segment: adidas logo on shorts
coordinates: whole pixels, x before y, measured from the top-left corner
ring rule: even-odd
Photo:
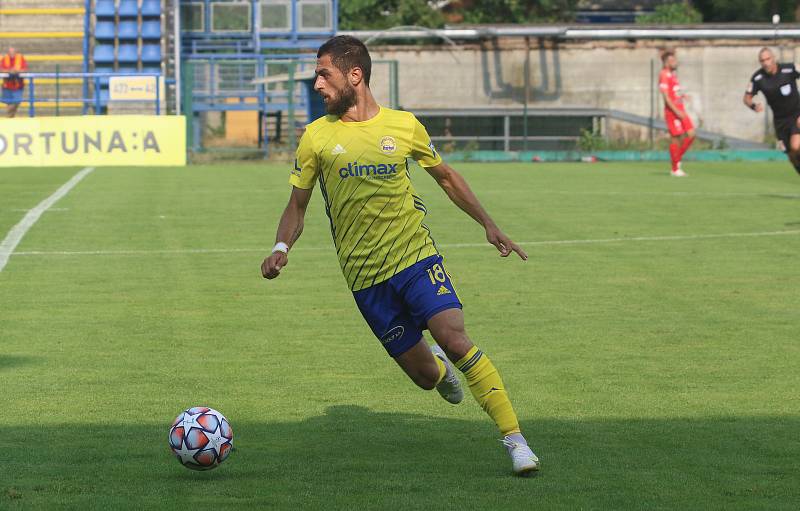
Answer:
[[[437,296],[439,296],[447,294],[451,294],[451,292],[448,288],[443,285],[441,285],[437,293]]]

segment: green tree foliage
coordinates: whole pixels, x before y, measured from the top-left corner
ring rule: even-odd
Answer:
[[[411,25],[438,28],[444,26],[444,19],[440,12],[429,6],[426,0],[346,0],[339,3],[339,27],[344,30],[356,30],[379,29]]]
[[[505,23],[524,23],[548,21],[569,21],[573,19],[577,0],[472,0],[468,8],[463,9],[464,22],[478,24]]]
[[[441,12],[430,6],[427,0],[345,0],[339,3],[339,25],[343,30],[377,29],[403,25],[413,25],[437,28],[444,26],[444,17]],[[475,24],[491,24],[524,23],[551,21],[569,21],[573,19],[577,0],[463,0],[452,7],[453,11],[463,17],[462,23]]]
[[[651,24],[682,24],[706,22],[769,22],[774,14],[780,14],[783,22],[795,22],[798,9],[797,0],[682,0],[658,6],[654,13],[638,17],[636,22]],[[404,25],[415,25],[441,29],[445,22],[444,15],[424,0],[342,0],[339,9],[339,23],[342,30],[381,29]],[[478,24],[529,23],[569,21],[573,19],[578,0],[462,0],[453,6],[453,10],[463,17],[463,23]]]
[[[798,6],[797,0],[694,0],[693,4],[702,14],[705,22],[771,22],[772,14],[780,14],[782,22],[795,22]]]
[[[704,20],[702,14],[690,4],[686,1],[673,3],[663,4],[656,7],[655,12],[637,17],[636,22],[642,24],[689,24],[700,23]]]

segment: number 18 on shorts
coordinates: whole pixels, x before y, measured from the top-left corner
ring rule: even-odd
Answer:
[[[359,309],[375,335],[379,339],[391,357],[397,357],[415,345],[422,337],[422,331],[426,329],[428,320],[441,311],[452,308],[462,308],[449,275],[444,266],[441,255],[435,255],[424,259],[401,271],[386,281],[353,293]]]

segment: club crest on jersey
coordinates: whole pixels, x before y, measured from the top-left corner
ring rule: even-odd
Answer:
[[[395,139],[390,136],[384,136],[380,141],[379,146],[381,151],[385,154],[390,155],[395,153],[397,149],[397,145]]]

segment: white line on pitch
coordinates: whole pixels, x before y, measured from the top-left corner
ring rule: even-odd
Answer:
[[[73,188],[87,175],[93,171],[94,167],[86,167],[73,176],[72,178],[34,208],[28,211],[21,221],[12,228],[0,244],[0,272],[5,267],[14,250],[27,232],[37,221],[44,212],[69,192]]]
[[[46,211],[49,212],[62,212],[67,211],[70,209],[68,208],[50,208]],[[9,211],[18,212],[24,212],[26,213],[32,210],[20,208],[14,208],[16,209],[12,209]]]
[[[550,240],[520,242],[516,244],[525,246],[570,245],[633,242],[648,242],[681,241],[727,238],[756,237],[791,235],[800,234],[800,230],[776,231],[685,235],[663,236],[625,237],[596,239]],[[85,255],[160,255],[183,254],[215,254],[238,253],[263,253],[267,251],[267,247],[261,248],[231,248],[207,249],[203,248],[191,249],[157,250],[108,250],[86,251],[35,251],[15,252],[14,256],[42,256],[55,255],[62,256]],[[452,243],[437,245],[443,248],[474,248],[489,247],[489,243]],[[331,247],[307,247],[300,245],[292,250],[307,251],[331,250]]]

